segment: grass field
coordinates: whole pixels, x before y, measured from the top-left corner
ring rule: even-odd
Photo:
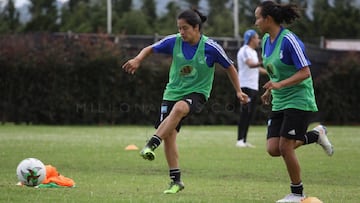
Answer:
[[[183,126],[178,140],[182,173],[182,178],[185,184],[185,189],[176,195],[162,195],[163,190],[167,188],[169,183],[168,170],[162,148],[157,149],[157,159],[151,162],[144,160],[138,155],[139,151],[124,151],[125,147],[130,144],[134,144],[141,148],[154,131],[151,126],[108,126],[90,127],[68,126],[31,126],[7,124],[0,126],[0,202],[157,202],[236,202],[245,203],[260,202],[269,203],[281,198],[289,192],[289,182],[285,166],[280,158],[272,158],[265,152],[265,126],[251,126],[248,139],[256,148],[235,148],[236,132],[236,126]],[[325,203],[355,203],[360,202],[360,127],[344,127],[328,126],[329,136],[335,147],[335,153],[333,157],[328,157],[321,148],[315,144],[299,148],[297,152],[302,168],[302,175],[306,196],[316,196]],[[56,167],[60,173],[75,180],[76,188],[39,189],[16,186],[16,166],[22,160],[29,157],[35,157]]]

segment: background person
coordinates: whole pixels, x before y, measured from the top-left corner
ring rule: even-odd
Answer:
[[[241,87],[242,91],[248,95],[249,99],[248,103],[240,106],[240,115],[238,123],[237,147],[255,147],[247,141],[247,137],[248,131],[250,124],[255,112],[257,103],[257,98],[259,87],[259,74],[266,74],[266,70],[262,68],[262,64],[259,60],[258,55],[256,48],[258,48],[260,44],[260,40],[258,35],[255,30],[250,29],[245,32],[243,37],[244,41],[243,46],[239,50],[237,54],[238,74],[239,79],[241,82]]]
[[[170,195],[178,192],[185,187],[181,179],[181,172],[179,164],[179,156],[176,139],[181,126],[181,121],[186,117],[194,113],[200,112],[208,99],[211,91],[214,77],[215,63],[220,64],[225,70],[241,102],[247,102],[247,95],[242,92],[240,88],[236,69],[232,62],[225,53],[222,47],[213,40],[202,34],[201,30],[203,22],[208,18],[196,10],[187,10],[179,14],[177,21],[177,25],[179,33],[167,36],[160,41],[141,50],[139,54],[134,58],[128,61],[123,65],[123,69],[129,73],[133,74],[139,67],[141,62],[152,53],[160,53],[172,55],[172,62],[169,75],[169,81],[164,91],[160,114],[155,133],[141,151],[140,154],[144,159],[151,160],[155,160],[155,155],[154,151],[164,140],[164,150],[169,170],[169,176],[172,181],[169,188],[163,192]]]
[[[316,142],[321,145],[327,154],[331,156],[333,153],[333,148],[326,135],[326,129],[321,125],[307,132],[311,114],[318,110],[315,100],[312,77],[309,66],[312,65],[306,55],[303,42],[293,33],[289,30],[284,28],[281,24],[285,22],[289,24],[300,17],[297,6],[293,4],[278,4],[272,1],[264,1],[255,9],[255,25],[265,34],[262,40],[262,61],[268,73],[270,80],[263,86],[266,90],[262,98],[263,102],[266,104],[272,103],[272,111],[269,117],[267,135],[267,150],[270,155],[276,157],[281,156],[285,163],[290,180],[290,187],[291,193],[276,202],[300,202],[304,197],[300,168],[300,164],[295,153],[295,149],[300,146]]]

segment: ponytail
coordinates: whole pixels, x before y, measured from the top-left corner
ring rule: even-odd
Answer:
[[[199,25],[199,30],[203,29],[202,28],[202,24],[207,20],[207,17],[202,14],[201,12],[196,9],[189,9],[184,11],[178,15],[177,19],[183,19],[189,24],[193,27],[194,27],[197,25]]]
[[[194,12],[198,14],[201,20],[201,23],[203,23],[207,20],[207,16],[203,15],[200,11],[196,9],[192,9]]]
[[[264,18],[267,16],[271,16],[274,20],[276,23],[281,24],[285,22],[285,23],[290,24],[298,18],[300,18],[300,15],[298,7],[296,4],[279,4],[272,1],[264,1],[258,6],[262,8],[261,13],[261,14]]]

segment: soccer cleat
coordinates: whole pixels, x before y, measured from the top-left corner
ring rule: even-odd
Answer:
[[[165,194],[174,194],[184,189],[184,185],[183,182],[171,182],[170,185],[169,189],[165,190],[164,193]]]
[[[152,149],[146,146],[140,151],[140,157],[141,155],[144,159],[149,160],[151,161],[155,159],[155,154]]]
[[[317,131],[319,134],[318,141],[317,139],[317,144],[321,145],[324,150],[328,156],[332,156],[334,152],[333,146],[330,142],[327,136],[327,131],[326,127],[322,125],[317,125],[313,130]]]
[[[241,140],[237,141],[237,142],[235,146],[238,147],[242,148],[247,147],[246,143],[242,140]]]
[[[289,194],[282,199],[281,199],[275,202],[278,203],[301,203],[301,202],[305,197],[304,195],[296,194],[293,193]]]

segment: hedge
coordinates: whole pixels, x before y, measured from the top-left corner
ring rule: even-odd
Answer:
[[[126,46],[122,46],[123,40],[114,40],[106,35],[56,35],[43,33],[28,35],[10,35],[0,36],[0,91],[1,95],[0,108],[0,118],[3,123],[9,122],[35,124],[53,124],[57,125],[80,124],[94,124],[98,125],[107,124],[135,124],[152,125],[157,118],[163,90],[168,78],[168,72],[171,58],[161,55],[153,55],[143,63],[136,75],[130,75],[121,70],[121,65],[128,59],[136,54],[140,49]],[[360,72],[359,65],[359,53],[350,53],[330,59],[326,67],[321,69],[319,76],[314,79],[314,83],[320,114],[314,120],[337,124],[359,123],[360,119],[358,102],[360,97],[358,93]],[[202,113],[188,118],[184,120],[185,124],[236,124],[239,113],[239,105],[230,82],[222,68],[217,67],[211,98]],[[271,108],[261,105],[260,98],[254,124],[265,124],[267,114]],[[262,85],[267,79],[263,76],[261,80]]]

